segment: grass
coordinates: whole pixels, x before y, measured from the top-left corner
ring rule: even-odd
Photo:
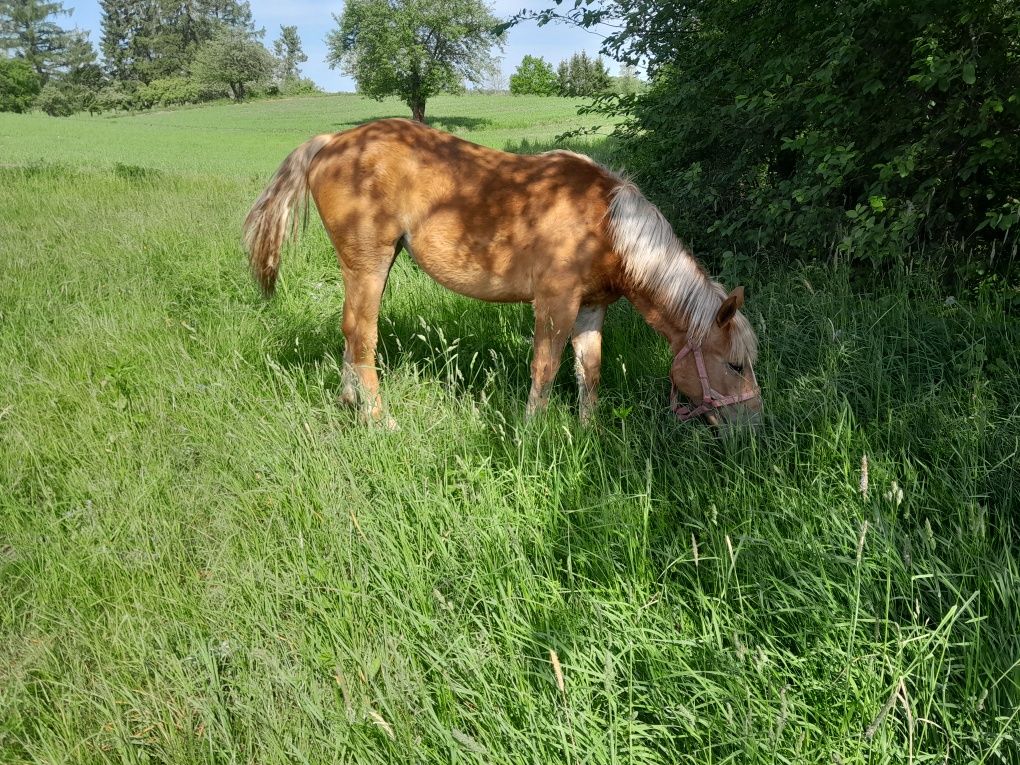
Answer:
[[[0,593],[0,762],[30,762],[943,763],[1016,763],[1020,687],[1020,561],[1018,553],[1020,329],[994,289],[948,297],[925,273],[901,275],[880,289],[853,289],[846,274],[817,266],[751,274],[748,313],[760,331],[767,421],[754,438],[725,444],[665,413],[667,349],[624,303],[612,307],[607,323],[603,400],[593,428],[578,425],[566,370],[548,417],[523,423],[531,319],[527,307],[485,305],[444,292],[399,258],[383,306],[384,393],[402,429],[394,434],[363,426],[338,405],[342,289],[332,252],[317,224],[285,260],[278,297],[265,303],[249,281],[238,239],[242,215],[281,157],[308,134],[396,110],[341,97],[63,121],[3,115],[0,190]],[[490,120],[466,134],[493,145],[543,142],[574,124],[568,103],[536,100],[533,131],[515,99],[437,100],[435,115]],[[58,132],[67,136],[46,165],[39,150]]]

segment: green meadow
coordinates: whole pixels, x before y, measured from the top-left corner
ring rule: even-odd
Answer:
[[[727,282],[748,285],[747,314],[759,332],[765,419],[756,433],[725,441],[668,413],[668,348],[625,303],[612,306],[606,325],[602,400],[593,425],[579,425],[569,359],[564,364],[549,413],[525,423],[532,318],[528,306],[492,306],[446,293],[400,256],[384,297],[381,326],[382,389],[400,431],[368,427],[339,404],[343,288],[332,250],[314,215],[299,245],[285,252],[277,296],[266,302],[251,282],[239,238],[242,217],[286,153],[311,135],[407,112],[401,103],[323,96],[115,116],[0,116],[0,763],[1020,763],[1020,339],[1015,296],[997,281],[953,292],[923,267],[865,281],[836,264],[771,267],[746,256],[712,263]],[[432,124],[497,149],[547,149],[558,133],[600,123],[566,99],[463,96],[429,102]]]

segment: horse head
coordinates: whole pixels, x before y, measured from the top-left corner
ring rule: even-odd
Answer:
[[[744,287],[737,287],[722,302],[708,331],[700,341],[689,339],[675,356],[670,371],[672,386],[671,407],[678,418],[685,421],[702,416],[712,426],[723,427],[756,421],[762,409],[760,390],[753,369],[756,353],[754,333],[746,319],[739,311],[744,301]],[[678,391],[693,403],[681,405],[677,395]]]

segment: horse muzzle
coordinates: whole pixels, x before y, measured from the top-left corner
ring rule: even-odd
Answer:
[[[671,381],[670,408],[678,419],[685,422],[700,417],[716,428],[733,425],[754,424],[760,419],[761,405],[760,389],[753,368],[750,368],[752,388],[742,393],[725,396],[714,390],[709,381],[700,345],[692,345],[689,341],[675,357],[674,364],[689,354],[693,354],[702,388],[702,401],[698,404],[684,404],[680,402],[679,393],[675,385]],[[758,406],[748,406],[745,402],[756,400]]]

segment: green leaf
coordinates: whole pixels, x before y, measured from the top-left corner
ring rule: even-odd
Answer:
[[[967,62],[963,66],[962,78],[965,83],[972,86],[976,81],[975,65],[971,62]]]

